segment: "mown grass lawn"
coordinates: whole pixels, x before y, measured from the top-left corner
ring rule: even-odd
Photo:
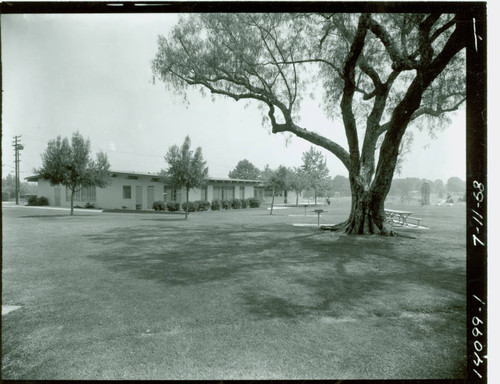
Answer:
[[[429,229],[403,229],[417,239],[368,236],[347,236],[292,224],[316,223],[316,216],[303,216],[304,208],[281,209],[269,216],[266,209],[194,213],[186,222],[181,215],[108,213],[67,216],[67,212],[24,208],[4,208],[3,218],[2,304],[22,307],[2,317],[2,379],[420,379],[465,377],[466,341],[465,207],[411,207]],[[333,202],[320,221],[332,224],[346,218],[350,204]]]

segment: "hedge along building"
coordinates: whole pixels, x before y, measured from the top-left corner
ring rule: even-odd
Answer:
[[[82,189],[75,193],[74,200],[74,205],[83,207],[89,205],[103,209],[118,209],[145,210],[152,209],[154,201],[175,202],[181,203],[186,201],[186,190],[172,185],[167,178],[155,174],[117,171],[110,171],[110,183],[104,188],[91,187]],[[189,201],[202,200],[206,201],[221,200],[230,200],[234,198],[242,199],[255,197],[260,199],[264,196],[262,184],[257,180],[228,179],[220,178],[208,178],[202,187],[190,190],[189,195]],[[71,192],[68,188],[58,185],[51,185],[49,181],[36,175],[25,178],[30,182],[37,182],[37,195],[47,197],[50,206],[70,207]]]

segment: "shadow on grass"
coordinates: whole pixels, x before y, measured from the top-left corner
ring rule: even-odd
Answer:
[[[169,217],[161,217],[163,218],[145,219],[141,219],[141,221],[150,221],[169,222],[181,221],[185,222],[190,220],[189,219],[187,220],[183,217],[173,217],[175,218]]]
[[[239,299],[248,312],[259,317],[294,317],[319,313],[334,317],[343,316],[347,313],[358,313],[357,306],[364,303],[370,307],[369,312],[374,316],[398,316],[402,309],[396,305],[384,303],[384,292],[397,297],[402,303],[416,301],[425,289],[444,296],[465,293],[465,273],[461,264],[450,267],[431,262],[436,256],[415,250],[414,241],[372,236],[352,236],[327,234],[313,229],[298,228],[283,224],[261,226],[249,225],[242,227],[218,225],[197,228],[165,227],[148,230],[143,227],[116,228],[89,238],[102,245],[100,252],[91,257],[102,262],[113,271],[130,274],[134,277],[158,282],[167,286],[190,286],[213,283],[217,288],[224,280],[239,295]],[[443,310],[464,309],[465,299],[458,304],[443,305]],[[145,219],[171,222],[176,219]],[[377,297],[378,307],[372,298]],[[418,310],[426,310],[424,305]]]
[[[71,216],[68,212],[67,214],[52,214],[36,215],[22,216],[19,217],[23,218],[53,218],[66,217],[71,218],[69,217],[76,218],[88,217],[97,216],[95,215],[89,214],[75,215]]]

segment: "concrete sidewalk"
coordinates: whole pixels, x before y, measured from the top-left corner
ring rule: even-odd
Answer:
[[[62,207],[39,206],[35,206],[17,205],[13,202],[2,202],[2,208],[15,208],[36,209],[55,210],[66,211],[70,211],[70,208]],[[90,209],[74,208],[74,211],[77,212],[99,213],[103,213],[103,210],[97,209]]]

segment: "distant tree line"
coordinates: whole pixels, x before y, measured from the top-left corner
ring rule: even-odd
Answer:
[[[296,191],[296,204],[298,204],[298,196],[302,194],[302,198],[333,197],[351,197],[351,187],[348,177],[341,175],[337,175],[332,179],[329,174],[324,157],[320,152],[311,147],[309,151],[303,153],[303,163],[300,167],[292,168],[281,165],[275,170],[270,169],[268,165],[262,171],[246,159],[239,162],[229,174],[230,178],[262,180],[268,190],[273,190],[272,196],[282,194],[287,202],[287,191]],[[466,188],[465,181],[457,177],[450,177],[445,183],[440,179],[432,180],[417,178],[393,178],[389,195],[396,196],[408,196],[412,192],[420,192],[424,182],[428,182],[431,194],[436,194],[442,199],[448,194],[464,193]]]
[[[272,170],[267,164],[262,171],[248,160],[244,159],[238,162],[234,169],[229,172],[228,176],[233,179],[244,179],[261,180],[264,186],[271,194],[271,215],[274,202],[274,197],[279,194],[284,196],[284,203],[288,203],[288,192],[293,190],[296,194],[295,204],[298,205],[298,196],[305,192],[305,197],[313,197],[316,204],[318,196],[330,196],[333,190],[333,181],[329,176],[329,171],[326,165],[326,160],[323,154],[318,150],[311,146],[309,150],[303,153],[302,158],[303,164],[298,167],[287,167],[283,164]]]
[[[465,181],[457,177],[450,177],[445,184],[442,180],[438,179],[434,181],[426,179],[415,178],[393,179],[389,195],[397,195],[404,196],[413,191],[417,191],[420,193],[422,185],[425,182],[429,183],[431,193],[440,195],[438,196],[443,198],[445,193],[464,193],[466,188]]]
[[[8,174],[6,177],[2,178],[2,199],[6,201],[11,198],[15,198],[16,194],[16,182],[14,174]],[[36,186],[26,182],[20,182],[19,188],[21,196],[29,194],[36,194]]]

